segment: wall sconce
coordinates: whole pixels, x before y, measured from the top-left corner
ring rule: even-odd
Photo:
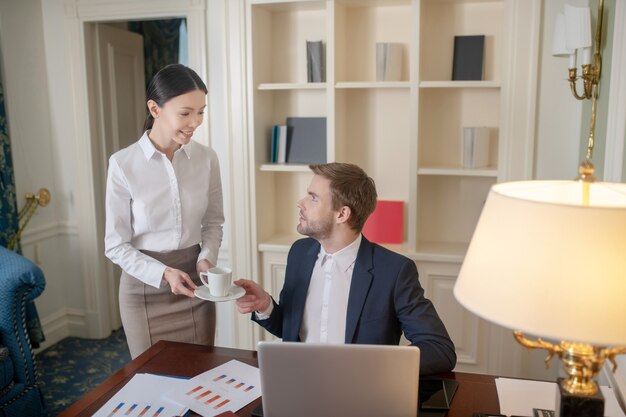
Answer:
[[[591,23],[589,7],[576,7],[565,3],[564,13],[560,13],[556,16],[553,43],[553,56],[559,56],[569,55],[568,79],[572,93],[578,100],[590,99],[597,95],[597,88],[601,71],[601,53],[600,49],[601,41],[603,0],[599,0],[599,9],[595,40],[595,45],[592,63],[591,54]],[[583,89],[582,95],[578,93],[576,83],[578,79],[577,72],[577,60],[579,54],[581,58]]]
[[[568,71],[568,79],[572,93],[577,100],[592,99],[591,119],[585,160],[580,164],[578,179],[588,183],[596,181],[592,160],[595,137],[596,113],[602,62],[601,49],[603,18],[603,0],[598,0],[598,14],[593,55],[593,62],[591,58],[591,21],[588,0],[586,0],[586,7],[578,7],[565,4],[563,13],[559,13],[556,17],[553,40],[553,56],[569,56]],[[579,95],[577,87],[577,63],[578,51],[581,51],[582,69],[583,93]]]

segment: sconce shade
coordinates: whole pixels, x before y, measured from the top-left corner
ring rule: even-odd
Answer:
[[[626,184],[602,183],[589,183],[589,205],[583,205],[583,183],[578,181],[523,181],[497,184],[491,188],[476,228],[454,289],[455,298],[468,310],[489,321],[524,333],[551,339],[592,344],[598,346],[626,345],[626,290]]]
[[[565,25],[566,41],[566,48],[570,50],[588,47],[592,47],[591,26],[590,7],[576,7],[565,3],[564,8]]]
[[[563,13],[558,13],[555,18],[555,21],[553,35],[553,39],[552,56],[565,56],[570,55],[573,51],[566,48],[566,36],[565,21],[565,17]]]

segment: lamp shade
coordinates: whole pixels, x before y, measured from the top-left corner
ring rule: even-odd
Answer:
[[[487,320],[511,329],[546,338],[604,346],[625,345],[626,340],[626,184],[600,183],[589,184],[589,203],[583,204],[583,184],[578,181],[527,181],[496,184],[491,188],[454,288],[455,298],[468,310]]]
[[[570,55],[573,51],[566,48],[566,38],[565,17],[563,13],[558,13],[555,18],[553,37],[552,56],[565,56]]]
[[[581,48],[592,47],[591,26],[590,7],[576,7],[566,3],[564,6],[565,28],[566,38],[566,48],[571,50]]]

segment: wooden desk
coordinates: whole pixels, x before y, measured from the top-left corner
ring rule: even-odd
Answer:
[[[61,417],[88,417],[94,414],[103,405],[137,373],[148,373],[192,377],[234,359],[258,367],[257,353],[253,351],[216,347],[210,347],[174,342],[160,341],[83,397],[58,416]],[[444,378],[455,379],[460,383],[447,417],[467,417],[476,411],[499,413],[499,406],[494,376],[463,373],[456,372],[437,375]],[[259,405],[262,400],[258,399],[236,413],[241,417],[250,417],[253,409]]]

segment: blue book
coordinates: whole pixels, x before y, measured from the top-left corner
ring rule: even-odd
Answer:
[[[272,127],[271,144],[271,153],[270,157],[271,163],[276,163],[278,158],[278,152],[279,130],[279,125],[273,125]]]

